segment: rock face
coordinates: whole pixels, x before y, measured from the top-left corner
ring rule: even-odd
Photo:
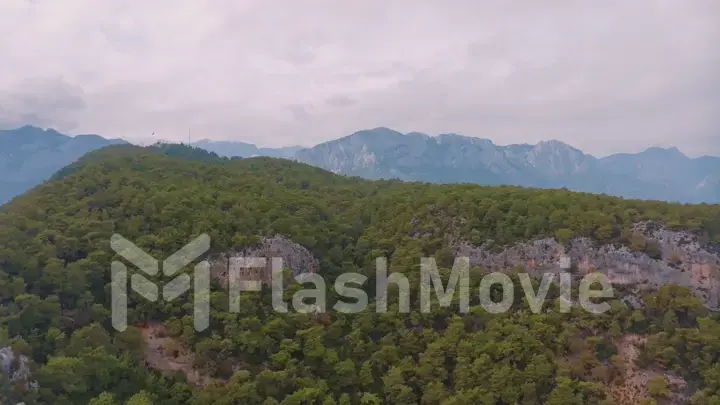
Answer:
[[[283,268],[289,268],[294,276],[303,273],[315,273],[318,267],[318,260],[304,247],[281,235],[262,238],[258,245],[239,251],[232,251],[210,260],[212,277],[220,281],[223,286],[227,286],[231,270],[237,269],[240,275],[240,279],[246,281],[260,281],[266,284],[271,283],[273,258],[281,258]],[[265,266],[260,268],[246,267],[241,265],[233,258],[265,258]]]
[[[27,389],[36,389],[37,387],[36,383],[31,380],[31,375],[29,363],[29,359],[25,356],[16,354],[11,347],[0,348],[0,374],[4,374],[9,380],[11,382],[15,384],[22,384]]]
[[[580,276],[596,271],[606,275],[613,284],[641,288],[655,288],[667,284],[676,284],[690,288],[696,296],[704,300],[709,309],[720,310],[720,255],[714,246],[701,246],[698,236],[688,232],[672,231],[660,226],[650,226],[646,223],[636,224],[635,230],[647,238],[657,240],[659,255],[654,258],[645,253],[632,251],[626,246],[603,245],[599,246],[589,238],[576,238],[567,245],[562,245],[552,238],[542,239],[515,245],[499,253],[491,252],[487,247],[475,246],[465,242],[456,243],[454,247],[457,255],[468,257],[472,265],[492,270],[502,270],[522,267],[532,274],[538,276],[546,272],[556,272],[569,271]],[[563,261],[569,261],[570,266],[564,265]],[[642,305],[639,301],[632,305]]]

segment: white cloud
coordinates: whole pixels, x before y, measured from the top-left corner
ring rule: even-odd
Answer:
[[[33,123],[73,133],[90,132],[112,137],[142,138],[153,132],[165,139],[185,139],[189,126],[197,137],[241,140],[269,146],[317,143],[369,127],[388,126],[404,131],[451,132],[490,138],[501,144],[557,138],[599,155],[617,151],[635,151],[651,145],[676,145],[689,154],[720,153],[720,78],[720,27],[720,2],[713,0],[676,1],[522,2],[464,0],[447,3],[425,0],[342,2],[323,0],[294,1],[182,0],[131,1],[87,0],[7,0],[0,3],[0,61],[0,126]]]

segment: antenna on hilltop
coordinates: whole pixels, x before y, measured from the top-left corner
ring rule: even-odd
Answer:
[[[191,131],[189,127],[188,129],[188,145],[192,144],[191,143]]]

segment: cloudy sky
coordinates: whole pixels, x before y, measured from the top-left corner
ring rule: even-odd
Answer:
[[[266,146],[311,145],[367,128],[386,126],[405,132],[419,131],[431,134],[450,132],[488,138],[500,144],[560,139],[596,155],[673,145],[692,155],[720,153],[720,0],[495,1],[491,0],[365,0],[361,1],[127,0],[1,0],[0,11],[0,128],[33,124],[72,134],[92,133],[135,140],[149,139],[149,133],[166,140],[185,140],[190,127],[194,138],[235,139]]]

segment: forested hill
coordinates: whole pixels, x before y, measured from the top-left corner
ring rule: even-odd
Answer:
[[[338,176],[311,166],[275,158],[226,159],[181,146],[143,148],[117,145],[96,151],[56,175],[53,179],[0,208],[0,348],[15,354],[12,364],[0,362],[1,403],[109,405],[240,404],[324,405],[605,404],[667,403],[692,396],[695,405],[719,403],[720,324],[690,290],[672,285],[640,292],[644,306],[634,308],[612,299],[612,311],[596,316],[574,308],[570,314],[552,310],[557,301],[549,301],[544,312],[534,315],[520,299],[507,314],[491,314],[475,304],[467,315],[459,313],[456,305],[421,314],[416,290],[411,295],[411,314],[398,313],[397,294],[391,294],[388,313],[376,313],[373,307],[356,315],[331,311],[326,315],[273,312],[270,291],[242,294],[239,313],[228,313],[228,296],[218,281],[213,284],[210,330],[194,332],[190,291],[172,302],[151,302],[131,293],[127,331],[117,332],[110,326],[110,262],[118,258],[110,248],[110,237],[117,232],[157,258],[164,258],[204,232],[211,237],[211,257],[251,249],[280,234],[318,261],[316,270],[330,281],[343,272],[353,271],[369,276],[365,289],[373,296],[375,257],[388,257],[390,271],[402,272],[417,286],[419,258],[432,255],[443,270],[453,265],[454,241],[491,246],[494,252],[520,242],[548,236],[566,244],[577,237],[589,237],[598,245],[629,246],[636,255],[652,255],[649,240],[639,241],[633,225],[647,220],[697,235],[704,246],[720,241],[720,206],[668,204],[554,190],[374,181]],[[634,369],[652,381],[639,388],[632,384]],[[302,286],[288,286],[285,299]],[[330,288],[329,302],[338,297]]]

